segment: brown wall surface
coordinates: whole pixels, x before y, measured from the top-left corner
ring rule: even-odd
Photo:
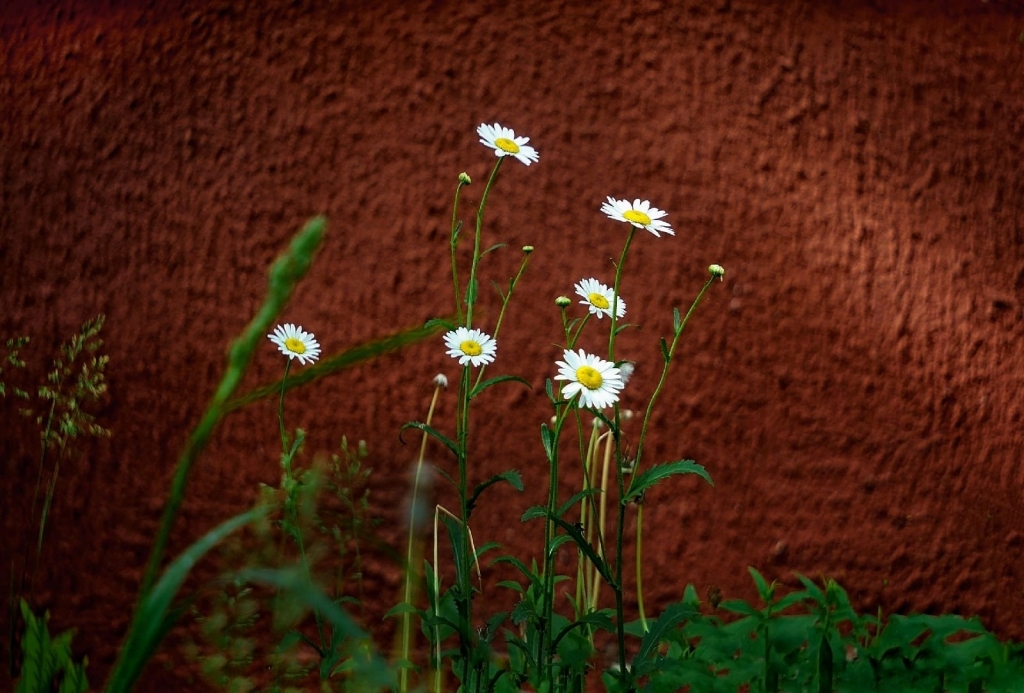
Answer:
[[[748,564],[793,585],[793,572],[837,578],[863,610],[977,613],[999,635],[1024,639],[1023,385],[1024,11],[1018,3],[973,1],[634,2],[268,2],[109,3],[57,2],[0,8],[0,337],[32,335],[28,357],[42,360],[89,316],[105,312],[110,394],[99,418],[114,434],[62,468],[37,601],[53,610],[53,628],[76,626],[93,684],[103,681],[123,633],[178,454],[219,378],[227,345],[263,299],[267,266],[306,218],[324,212],[331,228],[316,264],[281,318],[314,331],[326,354],[452,310],[447,238],[456,175],[472,175],[461,215],[469,222],[494,158],[474,134],[478,123],[498,121],[533,139],[541,160],[529,168],[507,161],[487,208],[486,241],[510,244],[486,259],[484,284],[512,276],[525,243],[537,248],[505,323],[494,373],[519,373],[534,386],[491,389],[478,403],[472,466],[474,481],[511,467],[524,471],[528,493],[498,487],[475,519],[477,541],[497,540],[525,559],[538,555],[539,525],[519,525],[521,512],[543,498],[546,469],[537,430],[551,414],[542,383],[554,374],[561,328],[552,300],[586,275],[610,282],[626,229],[598,212],[605,196],[646,198],[668,212],[676,237],[637,236],[621,290],[638,329],[622,334],[620,354],[639,363],[622,403],[637,408],[654,387],[659,369],[658,338],[670,332],[672,306],[688,307],[713,261],[727,268],[692,321],[652,426],[647,461],[693,458],[709,468],[715,488],[687,479],[667,482],[648,495],[645,507],[646,601],[654,613],[688,583],[753,600]],[[289,397],[289,424],[309,431],[308,453],[335,450],[342,435],[369,442],[375,506],[397,546],[400,502],[416,447],[398,442],[400,424],[424,417],[435,373],[458,374],[439,338],[306,387]],[[195,470],[171,551],[253,502],[259,484],[279,480],[274,402],[264,402],[226,420]],[[21,428],[10,400],[2,402],[0,526],[6,553],[32,538],[27,516],[39,444]],[[367,569],[368,588],[382,610],[396,601],[397,571],[382,559]],[[280,377],[282,360],[268,341],[258,353],[242,389]],[[455,400],[449,391],[438,411],[439,427],[449,430]],[[493,325],[498,301],[487,295],[481,326]],[[578,469],[567,455],[566,498]]]

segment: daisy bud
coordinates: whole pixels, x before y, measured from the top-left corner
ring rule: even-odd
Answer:
[[[522,250],[525,254],[529,254],[533,252],[535,248],[531,245],[527,245],[522,248]]]
[[[708,269],[710,275],[714,278],[719,278],[724,280],[725,269],[721,265],[715,264],[711,264]]]
[[[447,389],[448,385],[448,381],[447,377],[443,374],[439,373],[434,377],[433,382],[436,387]]]
[[[568,307],[571,303],[571,299],[565,296],[560,296],[555,299],[555,303],[558,307],[563,309]]]
[[[461,184],[466,185],[471,184],[471,179],[467,172],[463,172],[459,174],[458,180]]]

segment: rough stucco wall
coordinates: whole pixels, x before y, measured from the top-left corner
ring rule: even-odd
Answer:
[[[542,381],[554,373],[559,329],[552,299],[585,275],[609,279],[625,230],[597,212],[604,196],[645,197],[669,212],[677,238],[637,238],[622,292],[642,330],[624,334],[620,354],[640,361],[624,404],[635,407],[656,382],[659,338],[670,330],[672,306],[687,306],[712,261],[728,268],[693,321],[654,425],[648,460],[692,457],[709,467],[717,487],[677,480],[649,494],[646,507],[647,602],[654,611],[690,583],[753,599],[747,564],[790,583],[793,571],[837,577],[863,609],[976,612],[1000,635],[1022,638],[1022,325],[1024,262],[1022,255],[1024,11],[1009,2],[898,3],[634,2],[603,6],[580,3],[323,3],[314,9],[278,2],[257,13],[238,3],[191,3],[181,11],[88,3],[0,8],[3,118],[0,122],[0,336],[32,334],[35,358],[48,354],[88,316],[106,312],[111,397],[102,414],[114,436],[62,471],[40,600],[53,609],[54,627],[76,626],[94,683],[103,680],[123,631],[179,449],[218,378],[226,346],[261,302],[267,265],[306,218],[323,211],[332,227],[319,259],[282,318],[313,329],[327,353],[451,310],[445,248],[455,176],[469,171],[467,220],[493,160],[473,134],[477,123],[499,121],[531,137],[542,157],[535,167],[506,166],[488,209],[488,240],[538,248],[506,326],[497,366],[529,378],[535,390],[493,390],[476,420],[475,478],[515,466],[525,471],[531,494],[497,490],[475,525],[478,541],[497,540],[523,556],[535,551],[540,534],[517,523],[521,511],[542,497],[543,459],[535,432],[548,415]],[[424,416],[435,372],[456,372],[437,340],[315,384],[290,400],[290,423],[310,431],[309,452],[334,450],[341,435],[369,440],[379,512],[392,522],[414,452],[396,440],[400,424]],[[278,480],[272,403],[229,418],[195,471],[173,549],[251,503],[258,483]],[[4,434],[0,524],[6,537],[24,536],[35,441]],[[380,561],[367,574],[383,609],[395,601],[395,571]],[[281,363],[269,343],[255,360],[246,387],[278,377]],[[502,283],[519,263],[515,250],[489,256],[488,272]],[[11,402],[2,403],[6,430],[15,420]]]

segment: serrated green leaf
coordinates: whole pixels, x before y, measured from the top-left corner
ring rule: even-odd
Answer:
[[[546,455],[546,459],[550,462],[555,461],[555,448],[556,442],[554,432],[548,427],[546,423],[541,423],[541,434],[542,444]]]
[[[453,331],[457,328],[455,324],[446,319],[436,318],[430,318],[424,325],[424,329],[438,330],[443,329],[447,331]]]
[[[643,638],[636,656],[633,661],[633,672],[635,676],[643,676],[653,667],[654,661],[653,655],[657,653],[658,645],[679,623],[699,613],[689,605],[678,603],[671,603],[657,620],[650,624],[650,628]]]
[[[691,474],[699,476],[713,487],[713,481],[703,466],[691,460],[680,460],[672,462],[655,465],[633,476],[626,497],[631,498],[636,497],[664,479],[676,475],[687,475]]]
[[[404,443],[401,436],[401,432],[409,428],[420,430],[434,438],[440,442],[447,448],[458,458],[458,449],[455,442],[432,427],[420,422],[408,422],[400,428],[399,440]]]
[[[503,375],[483,381],[471,390],[468,398],[472,399],[493,385],[504,382],[518,382],[524,385],[529,389],[533,389],[530,383],[522,377],[509,375]]]
[[[493,485],[504,481],[521,493],[524,488],[520,473],[516,470],[509,470],[495,475],[488,480],[477,485],[473,493],[467,502],[467,507],[471,513],[475,507],[476,503],[483,491]]]

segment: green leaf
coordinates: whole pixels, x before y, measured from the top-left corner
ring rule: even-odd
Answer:
[[[663,359],[666,364],[670,363],[671,356],[667,342],[664,338],[659,338],[659,344]]]
[[[615,624],[609,616],[615,612],[609,609],[598,610],[585,615],[581,618],[562,629],[552,642],[553,646],[557,644],[560,640],[572,630],[586,626],[590,626],[610,632],[615,632]]]
[[[521,383],[529,389],[533,389],[528,381],[521,377],[509,375],[503,375],[483,381],[473,388],[468,397],[472,399],[488,388],[498,383],[511,381]]]
[[[595,566],[601,575],[609,585],[615,588],[617,584],[611,573],[610,569],[603,559],[597,554],[578,528],[559,517],[548,513],[545,509],[545,514],[557,525],[564,531],[571,536],[574,541],[587,557]]]
[[[681,622],[700,613],[690,605],[679,603],[671,603],[665,610],[659,618],[650,625],[650,629],[644,636],[637,654],[634,659],[633,672],[635,676],[642,676],[650,670],[654,662],[653,655],[657,653],[658,645]]]
[[[493,476],[488,480],[477,485],[467,503],[467,507],[471,512],[483,491],[493,485],[504,481],[521,493],[524,489],[520,473],[516,470],[509,470]]]
[[[532,506],[525,511],[521,518],[521,522],[526,522],[530,520],[541,518],[546,518],[548,514],[547,509],[542,506]]]
[[[478,282],[475,278],[467,283],[465,301],[467,305],[475,305],[478,293]]]
[[[417,614],[421,613],[421,610],[406,602],[398,603],[390,609],[383,615],[382,619],[387,619],[398,615],[407,614]]]
[[[615,331],[616,336],[626,329],[635,326],[633,323],[623,323],[617,325]]]
[[[434,438],[444,445],[458,458],[458,450],[456,443],[433,428],[420,422],[408,422],[401,427],[400,431],[404,431],[409,428],[414,428],[420,430]],[[400,432],[399,439],[404,444]]]
[[[752,566],[748,566],[748,571],[751,575],[756,585],[761,599],[764,604],[770,605],[774,597],[775,587],[775,583],[769,586],[764,577]]]
[[[548,378],[545,381],[545,391],[549,399],[553,404],[557,405],[558,401],[554,393],[553,384],[552,379]]]
[[[601,488],[592,488],[590,489],[585,489],[578,492],[569,499],[558,509],[557,514],[561,517],[577,503],[584,498],[601,493]]]
[[[713,487],[713,481],[703,466],[691,460],[681,460],[673,462],[655,465],[639,474],[633,476],[629,489],[626,494],[627,498],[632,498],[642,493],[662,480],[673,475],[683,475],[694,474],[699,476]]]
[[[505,294],[503,292],[501,288],[495,280],[491,280],[491,283],[494,288],[503,302],[506,300]]]
[[[452,232],[450,240],[450,244],[454,247],[457,243],[457,240],[460,234],[463,227],[463,223],[460,219],[456,224]]]
[[[541,578],[535,566],[532,571],[516,557],[509,555],[503,555],[492,561],[490,565],[495,565],[505,563],[512,565],[516,568],[530,581],[531,585],[537,589],[541,589],[542,585]]]
[[[230,534],[249,523],[263,518],[269,511],[269,507],[259,507],[229,519],[208,532],[173,561],[139,606],[121,652],[120,656],[108,681],[107,693],[128,693],[136,681],[144,666],[179,616],[178,611],[171,611],[171,603],[192,568],[206,553]]]
[[[285,384],[286,391],[303,386],[358,364],[398,350],[436,336],[439,332],[455,329],[449,319],[435,319],[429,321],[423,326],[398,331],[351,347],[331,356],[321,359],[318,363],[298,371],[292,370]],[[229,413],[261,399],[280,396],[283,381],[279,380],[258,387],[251,391],[230,400],[224,406],[224,413]]]
[[[676,306],[673,309],[673,332],[678,333],[682,324],[679,310]]]
[[[431,318],[424,324],[424,329],[452,331],[456,330],[456,325],[447,319],[435,318]]]
[[[554,462],[556,458],[555,455],[555,451],[556,441],[554,432],[548,427],[546,423],[541,423],[541,434],[542,442],[546,457],[549,462]]]
[[[489,253],[498,249],[505,247],[507,245],[504,243],[498,243],[489,247],[480,253],[479,259],[483,257]]]
[[[763,619],[763,614],[759,610],[742,600],[735,599],[727,600],[720,603],[720,608],[730,612]]]

